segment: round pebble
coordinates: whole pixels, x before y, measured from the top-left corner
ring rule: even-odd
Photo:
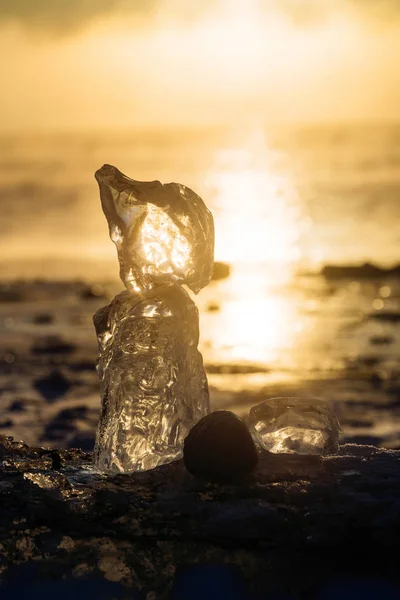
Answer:
[[[231,411],[216,411],[202,418],[191,430],[185,440],[183,455],[185,465],[188,471],[198,477],[211,482],[222,483],[234,483],[239,482],[256,468],[258,461],[258,454],[249,430],[243,421]]]

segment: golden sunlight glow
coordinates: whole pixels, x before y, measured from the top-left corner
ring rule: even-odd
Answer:
[[[299,303],[295,295],[283,287],[279,289],[274,288],[275,281],[270,282],[270,277],[257,267],[253,268],[243,265],[234,270],[230,278],[220,283],[216,289],[205,290],[213,298],[215,294],[221,304],[220,312],[201,314],[201,329],[203,338],[212,340],[212,347],[207,349],[207,354],[217,362],[228,363],[267,364],[272,365],[275,361],[290,364],[292,360],[292,348],[297,345],[304,336],[308,323],[300,312]],[[206,302],[208,297],[204,294]]]
[[[139,244],[142,249],[145,258],[148,264],[155,267],[159,273],[165,274],[178,273],[184,273],[185,269],[190,258],[190,245],[184,236],[182,236],[178,228],[164,211],[160,207],[149,204],[147,215],[141,229],[141,237]]]
[[[283,349],[292,345],[293,340],[301,330],[301,325],[296,304],[290,296],[274,293],[257,270],[251,273],[241,271],[233,275],[228,285],[232,298],[228,300],[222,310],[220,326],[224,334],[224,339],[231,348],[231,357],[234,361],[241,360],[258,362],[263,363],[272,362]]]
[[[216,258],[233,264],[246,263],[263,263],[265,269],[279,276],[279,281],[286,280],[292,275],[293,267],[299,257],[298,244],[303,225],[297,195],[288,173],[279,173],[277,165],[277,157],[268,147],[262,133],[255,133],[244,146],[220,151],[216,158],[216,168],[209,174],[208,183],[215,195],[216,247]]]
[[[218,332],[225,345],[214,348],[217,356],[227,362],[242,362],[270,364],[284,353],[288,354],[305,327],[293,295],[276,290],[292,280],[300,255],[299,241],[306,221],[301,213],[300,203],[290,174],[280,163],[281,158],[269,148],[262,132],[256,131],[242,143],[218,152],[207,182],[211,189],[212,205],[216,228],[216,259],[228,262],[232,267],[231,277],[224,283],[221,310],[218,314]],[[212,331],[212,314],[206,321],[205,328]]]

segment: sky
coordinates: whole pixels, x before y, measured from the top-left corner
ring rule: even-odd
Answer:
[[[267,123],[376,120],[400,120],[400,3],[395,0],[205,0],[200,3],[188,0],[0,0],[0,78],[3,83],[0,98],[0,131],[45,131],[160,126],[166,127],[240,123],[257,119]]]

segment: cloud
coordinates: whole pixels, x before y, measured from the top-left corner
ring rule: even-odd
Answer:
[[[398,24],[400,16],[400,4],[399,0],[349,0],[353,9],[355,9],[358,14],[364,15],[372,20],[388,24]]]
[[[0,23],[14,22],[29,29],[43,30],[56,33],[67,33],[83,27],[92,20],[123,13],[126,17],[149,17],[155,14],[162,20],[173,20],[181,22],[189,22],[210,11],[223,7],[241,7],[245,13],[247,5],[256,4],[263,13],[278,13],[295,23],[300,27],[314,25],[335,14],[345,13],[377,23],[399,21],[393,17],[400,14],[400,0],[202,0],[201,4],[187,0],[0,0]]]
[[[83,27],[88,21],[124,10],[132,14],[144,14],[152,11],[158,0],[3,0],[0,4],[0,22],[15,22],[29,28],[52,30],[59,32],[66,32]]]
[[[359,18],[362,20],[382,23],[399,22],[396,17],[400,17],[400,0],[258,0],[261,7],[265,10],[278,10],[292,21],[299,25],[312,25],[321,21],[333,15],[342,14]]]

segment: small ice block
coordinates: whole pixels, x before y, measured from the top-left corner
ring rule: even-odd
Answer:
[[[340,430],[340,426],[335,412],[329,403],[320,398],[306,397],[279,397],[268,399],[251,408],[249,415],[249,427],[254,438],[266,450],[272,453],[287,453],[309,455],[324,455],[337,453]]]

